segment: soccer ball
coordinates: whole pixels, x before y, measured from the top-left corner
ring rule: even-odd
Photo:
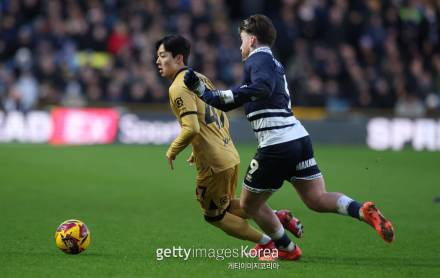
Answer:
[[[90,233],[86,225],[82,221],[74,219],[70,219],[72,220],[67,220],[60,224],[55,233],[55,242],[57,247],[62,251],[66,253],[72,254],[76,254],[80,253],[85,250],[89,246],[91,238],[90,237]]]

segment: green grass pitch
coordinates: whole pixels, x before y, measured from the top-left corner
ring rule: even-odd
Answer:
[[[231,238],[204,222],[194,195],[195,170],[186,164],[187,150],[177,158],[174,172],[169,170],[165,157],[166,146],[120,146],[55,147],[44,145],[29,145],[9,144],[0,146],[0,277],[6,277],[111,277],[362,277],[440,277],[440,204],[433,201],[440,196],[440,153],[406,151],[398,152],[375,152],[362,147],[345,147],[315,146],[316,157],[325,176],[328,191],[340,191],[360,201],[374,200],[385,215],[393,221],[396,232],[396,242],[390,245],[384,243],[369,226],[353,219],[331,214],[318,214],[307,209],[287,182],[273,197],[270,203],[273,208],[289,208],[305,224],[305,238],[296,241],[303,249],[303,258],[298,262],[280,262],[277,270],[260,269],[228,270],[229,263],[255,262],[249,259],[235,258],[220,260],[212,258],[173,258],[156,261],[156,249],[180,246],[184,248],[238,248],[245,243]],[[85,222],[91,231],[92,242],[88,250],[78,255],[67,255],[56,249],[53,237],[56,228],[63,220],[76,218]],[[242,161],[241,177],[255,150],[252,145],[238,145]]]

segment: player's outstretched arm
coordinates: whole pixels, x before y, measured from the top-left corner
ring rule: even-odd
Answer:
[[[203,82],[190,67],[184,77],[184,82],[187,87],[206,103],[221,110],[226,111],[239,107],[241,105],[234,105],[233,99],[232,92],[223,91],[217,90],[211,90],[205,86]]]
[[[267,84],[266,80],[262,78],[256,80],[248,86],[243,86],[229,90],[211,90],[205,86],[202,80],[198,77],[194,71],[190,68],[185,74],[184,78],[184,82],[186,86],[205,102],[210,105],[224,111],[228,111],[239,107],[248,102],[267,97],[271,91],[271,84]]]
[[[204,84],[196,74],[193,70],[192,68],[188,68],[188,69],[184,76],[184,82],[187,87],[197,95],[200,97],[204,95],[206,90],[210,91],[208,90]]]

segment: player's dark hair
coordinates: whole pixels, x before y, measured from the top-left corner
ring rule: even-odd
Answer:
[[[155,43],[156,53],[162,43],[164,46],[165,51],[170,52],[171,52],[173,57],[174,57],[180,53],[183,57],[184,64],[187,65],[188,63],[188,58],[190,53],[191,45],[189,41],[185,38],[183,36],[177,35],[167,35]]]
[[[258,42],[265,45],[272,46],[276,39],[277,32],[271,20],[267,16],[259,14],[251,16],[243,21],[242,22],[239,27],[239,32],[241,33],[243,31],[249,34],[256,36]]]

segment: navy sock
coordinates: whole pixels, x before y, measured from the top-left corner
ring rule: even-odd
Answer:
[[[349,205],[347,209],[348,214],[352,217],[355,218],[360,219],[359,211],[362,206],[363,205],[356,201],[352,201]]]
[[[288,247],[291,242],[291,241],[288,237],[286,233],[284,232],[283,236],[280,238],[274,241],[275,244],[278,249],[282,249],[284,250]]]

